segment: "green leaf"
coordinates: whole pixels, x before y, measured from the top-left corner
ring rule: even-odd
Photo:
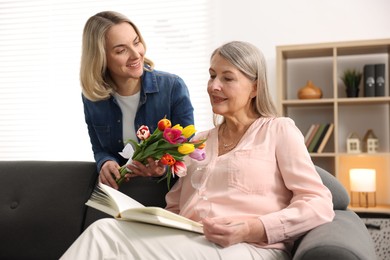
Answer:
[[[143,158],[152,157],[150,156],[154,153],[158,146],[158,142],[156,142],[151,144],[143,151],[142,156]]]
[[[152,143],[161,139],[163,133],[157,128],[156,129],[151,135],[148,139],[147,139],[143,141],[147,144]]]
[[[164,139],[160,140],[159,150],[160,149],[173,149],[174,147],[176,150],[179,145],[180,147],[180,144],[172,144],[167,141]]]
[[[166,179],[167,181],[167,186],[169,191],[170,189],[170,184],[172,176],[171,168],[169,165],[167,168],[167,174],[166,172],[165,176],[158,180],[158,183]]]
[[[359,88],[360,83],[362,75],[362,73],[354,69],[347,69],[343,74],[341,77],[341,79],[346,87],[349,88]]]

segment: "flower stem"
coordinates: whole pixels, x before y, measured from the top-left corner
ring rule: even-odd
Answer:
[[[119,172],[120,172],[120,176],[121,176],[117,181],[116,179],[116,183],[119,185],[121,185],[125,179],[125,176],[126,174],[132,172],[128,170],[125,164],[124,166],[120,167]]]

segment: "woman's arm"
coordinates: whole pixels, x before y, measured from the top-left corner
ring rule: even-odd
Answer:
[[[315,227],[333,220],[334,214],[331,194],[327,187],[323,184],[320,177],[317,172],[304,143],[304,138],[302,134],[291,119],[287,118],[278,118],[270,131],[275,141],[275,154],[279,170],[286,188],[291,191],[292,197],[289,205],[285,208],[279,211],[260,216],[267,234],[267,239],[270,244],[296,237]]]

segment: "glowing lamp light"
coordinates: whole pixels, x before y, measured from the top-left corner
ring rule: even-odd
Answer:
[[[351,191],[358,192],[375,192],[376,190],[376,171],[373,169],[350,169],[350,177]]]
[[[359,206],[363,205],[362,204],[361,201],[361,195],[363,195],[365,204],[364,202],[363,206],[368,207],[368,193],[373,193],[374,195],[374,206],[376,206],[376,170],[374,169],[350,169],[349,173],[350,177],[350,184],[352,203],[353,205],[353,192],[358,192],[359,200]]]

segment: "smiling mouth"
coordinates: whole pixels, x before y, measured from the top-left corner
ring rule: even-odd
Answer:
[[[220,103],[227,100],[227,98],[218,97],[214,96],[213,98],[213,102],[216,103]]]
[[[135,68],[140,66],[140,61],[137,61],[139,62],[128,64],[127,63],[127,67]]]

